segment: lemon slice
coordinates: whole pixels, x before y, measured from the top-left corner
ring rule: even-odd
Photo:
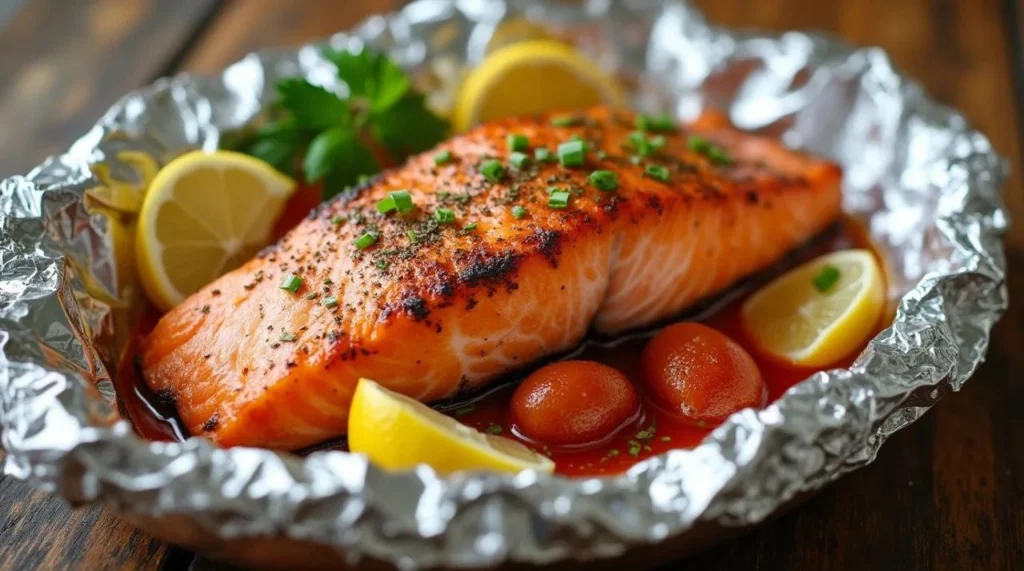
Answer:
[[[573,110],[601,104],[621,105],[624,100],[623,92],[616,80],[571,46],[552,40],[539,39],[513,43],[497,50],[485,58],[483,62],[469,74],[459,91],[453,115],[455,129],[464,130],[477,123],[503,117],[524,115],[556,110]]]
[[[142,203],[137,227],[136,258],[143,289],[158,308],[168,310],[224,273],[241,265],[268,243],[274,223],[295,189],[296,183],[263,162],[243,154],[226,151],[206,152],[196,151],[176,158],[157,173]]]
[[[747,300],[742,309],[743,323],[760,347],[777,357],[801,366],[822,367],[835,363],[855,350],[875,331],[884,308],[884,277],[875,256],[869,250],[846,250],[822,256],[791,271],[764,287]]]
[[[348,421],[348,441],[350,451],[365,454],[374,464],[386,469],[407,469],[422,463],[430,465],[440,474],[479,469],[507,472],[517,472],[530,469],[551,473],[555,465],[551,460],[510,439],[482,433],[450,418],[413,399],[391,391],[368,379],[360,379],[355,392]]]

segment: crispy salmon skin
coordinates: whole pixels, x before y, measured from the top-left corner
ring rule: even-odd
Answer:
[[[165,315],[144,342],[141,355],[144,379],[161,396],[172,400],[187,428],[224,446],[247,445],[295,450],[345,433],[350,402],[358,377],[371,377],[387,387],[427,402],[480,386],[504,373],[578,344],[590,327],[605,334],[642,326],[673,315],[780,259],[784,254],[829,226],[840,215],[840,169],[834,164],[785,148],[778,142],[715,125],[698,134],[683,128],[661,133],[635,134],[634,114],[597,107],[565,120],[537,117],[504,120],[480,126],[318,207],[290,233],[240,268],[214,282]],[[584,165],[568,168],[557,161],[558,146],[575,138],[585,143]],[[381,214],[376,205],[396,190],[409,191],[414,210]],[[514,167],[508,135],[526,136],[530,163]],[[588,175],[599,168],[616,174],[617,188],[600,190]],[[289,275],[302,280],[294,293],[280,286]],[[556,161],[533,159],[536,148],[549,149]]]

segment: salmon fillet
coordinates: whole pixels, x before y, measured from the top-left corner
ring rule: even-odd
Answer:
[[[664,145],[638,165],[630,161],[634,115],[598,107],[579,114],[571,126],[554,126],[549,117],[510,119],[479,126],[319,207],[282,239],[237,270],[223,276],[162,317],[141,347],[142,376],[159,396],[174,403],[188,429],[223,446],[244,445],[296,449],[345,434],[350,401],[358,379],[364,376],[426,403],[481,386],[504,373],[577,345],[591,327],[602,335],[640,327],[671,316],[771,264],[830,225],[840,213],[840,170],[836,165],[783,147],[780,143],[712,123],[700,134],[728,154],[728,165],[688,147],[689,129],[665,133]],[[495,183],[479,172],[490,158],[509,165],[508,134],[525,134],[532,148],[554,149],[578,135],[587,143],[586,164],[582,169],[535,161],[524,169],[511,168]],[[395,189],[408,189],[417,208],[411,213],[378,214],[375,204]],[[618,174],[618,189],[604,193],[588,182],[588,175],[598,167]],[[565,209],[548,206],[551,186],[571,193]],[[437,209],[450,208],[457,218],[453,224],[435,223]],[[279,287],[288,274],[303,280],[295,294]],[[367,232],[379,236],[375,245],[359,250],[354,242]],[[666,168],[667,182],[645,173],[647,165]],[[436,166],[436,152],[449,150],[451,161]]]

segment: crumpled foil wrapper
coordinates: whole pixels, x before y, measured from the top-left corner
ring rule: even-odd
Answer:
[[[215,149],[221,135],[253,122],[272,98],[275,78],[298,74],[329,85],[334,75],[314,47],[252,54],[215,77],[187,76],[166,79],[126,96],[66,153],[0,185],[0,413],[6,472],[78,504],[107,501],[131,516],[184,517],[218,538],[286,537],[335,547],[354,563],[367,556],[407,567],[456,567],[614,557],[631,548],[692,536],[702,526],[733,528],[757,523],[791,500],[870,462],[888,436],[918,418],[946,393],[960,389],[984,357],[991,328],[1008,304],[1001,236],[1007,225],[999,190],[1007,169],[984,136],[972,130],[960,114],[930,100],[917,83],[899,74],[879,48],[853,49],[830,37],[804,33],[766,35],[718,29],[682,1],[589,1],[580,3],[484,0],[420,0],[391,15],[377,16],[329,41],[337,47],[365,44],[390,51],[442,107],[451,94],[441,88],[482,58],[498,24],[518,16],[544,22],[631,82],[635,107],[672,109],[684,120],[711,106],[726,110],[737,126],[782,137],[786,143],[831,157],[845,167],[845,209],[864,221],[890,262],[890,296],[899,303],[894,323],[875,338],[850,369],[818,373],[763,410],[736,413],[696,448],[662,454],[615,478],[573,480],[527,472],[518,475],[472,474],[441,478],[426,467],[407,473],[380,472],[360,456],[335,451],[315,453],[305,458],[254,449],[219,450],[199,438],[174,444],[145,442],[118,416],[110,375],[140,303],[131,263],[132,218],[154,168],[189,148]]]

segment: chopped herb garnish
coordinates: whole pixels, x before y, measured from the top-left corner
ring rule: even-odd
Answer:
[[[639,166],[642,162],[642,157],[635,155],[630,157],[630,160],[631,164]]]
[[[525,135],[519,134],[509,134],[506,139],[508,151],[524,151],[528,149],[529,145],[529,139]]]
[[[523,206],[516,206],[512,207],[511,212],[514,218],[518,220],[523,218],[527,215],[527,211]]]
[[[397,210],[402,213],[409,212],[414,209],[414,204],[409,191],[403,189],[389,192],[389,196],[392,200]]]
[[[368,231],[359,236],[354,242],[354,244],[359,250],[365,249],[375,244],[378,240],[378,235],[374,232]]]
[[[323,307],[332,308],[337,306],[338,302],[336,297],[333,296],[330,296],[323,298],[322,303]]]
[[[589,175],[588,180],[591,184],[599,190],[606,192],[608,192],[616,190],[618,186],[617,174],[615,172],[607,170],[596,170]]]
[[[409,229],[406,233],[411,242],[416,243],[417,241],[417,235],[414,229]]]
[[[529,156],[524,153],[520,152],[512,152],[509,156],[509,161],[512,165],[518,169],[522,169],[529,164],[530,159]]]
[[[672,440],[670,436],[662,436],[661,438],[660,436],[660,441],[665,442],[669,442]]]
[[[667,114],[653,115],[649,115],[641,114],[636,117],[635,124],[636,128],[646,131],[659,132],[672,131],[676,130],[676,124],[675,120],[672,116]]]
[[[690,150],[705,155],[715,163],[721,165],[727,165],[733,162],[725,150],[715,145],[706,139],[698,135],[691,135],[687,140],[687,145]]]
[[[304,297],[308,300],[311,300],[316,298],[317,294],[316,292],[310,292]]]
[[[534,158],[539,162],[553,162],[557,160],[553,153],[547,148],[542,147],[534,150]]]
[[[629,444],[628,454],[635,457],[638,456],[642,448],[641,443],[634,441],[630,441]]]
[[[659,136],[652,137],[647,140],[653,150],[657,151],[663,148],[667,141],[665,137],[661,135],[657,135]]]
[[[280,341],[285,342],[292,342],[296,341],[297,337],[291,333],[285,332],[280,335]]]
[[[475,410],[475,406],[471,404],[470,405],[466,405],[458,408],[453,411],[453,415],[457,417],[465,415]]]
[[[557,152],[559,161],[563,167],[578,167],[584,165],[585,142],[574,140],[569,142],[561,143],[558,147]]]
[[[690,135],[687,140],[687,147],[694,152],[705,153],[711,148],[711,143],[706,139],[698,135]]]
[[[445,208],[438,208],[435,212],[435,220],[440,224],[453,224],[456,219],[455,213],[451,209]]]
[[[472,231],[477,229],[478,225],[478,223],[474,222],[464,226],[463,229],[465,231]]]
[[[567,207],[571,196],[570,192],[558,190],[551,193],[549,197],[548,204],[549,207],[559,209],[563,209]]]
[[[345,220],[341,215],[337,214],[333,215],[330,221],[332,225],[337,226],[339,226],[343,224]]]
[[[494,423],[490,423],[487,429],[488,432],[495,435],[499,435],[503,433],[503,427],[498,424]]]
[[[645,167],[645,175],[661,182],[668,182],[670,178],[668,167],[650,164]]]
[[[608,457],[615,457],[620,455],[620,451],[617,449],[611,449],[607,454]]]
[[[389,195],[377,202],[376,207],[377,211],[382,214],[386,214],[397,209],[395,202],[392,196]]]
[[[656,432],[656,426],[652,423],[647,429],[643,429],[636,433],[635,438],[639,440],[647,440],[652,439]]]
[[[721,165],[728,165],[732,163],[732,159],[721,147],[714,147],[707,152],[707,156],[715,163]]]
[[[483,163],[480,167],[479,171],[487,180],[493,183],[499,182],[505,176],[505,168],[498,160],[492,159]]]
[[[816,290],[821,293],[826,293],[833,287],[840,278],[840,273],[839,269],[832,265],[828,264],[821,268],[812,280],[812,282]]]
[[[279,288],[294,294],[299,290],[304,280],[293,274],[288,274],[283,280]]]
[[[577,126],[582,123],[582,118],[578,116],[566,115],[568,116],[563,116],[555,117],[551,119],[551,124],[556,127],[566,127]]]
[[[445,164],[451,161],[452,157],[452,153],[448,150],[444,150],[435,154],[433,158],[435,165],[440,166]]]
[[[377,259],[374,263],[375,266],[379,269],[385,269],[388,267],[389,263],[387,260],[383,259]]]

